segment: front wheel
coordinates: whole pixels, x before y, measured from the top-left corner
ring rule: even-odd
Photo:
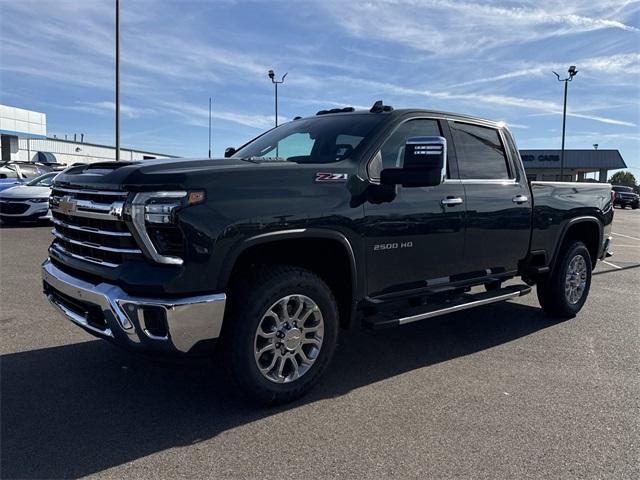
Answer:
[[[586,301],[590,288],[592,273],[592,264],[590,254],[584,243],[577,240],[564,245],[559,253],[554,270],[550,275],[537,283],[537,294],[540,304],[545,312],[553,316],[564,318],[570,318],[576,315],[581,309]]]
[[[332,292],[323,280],[308,270],[290,266],[272,266],[248,273],[236,281],[237,286],[231,293],[230,315],[225,319],[225,323],[229,322],[225,340],[226,362],[232,381],[253,399],[266,404],[279,404],[291,401],[303,395],[316,383],[330,362],[336,346],[338,330],[338,309]]]

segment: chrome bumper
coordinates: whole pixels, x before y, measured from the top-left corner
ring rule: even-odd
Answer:
[[[102,283],[96,285],[74,277],[64,272],[47,260],[42,265],[43,288],[48,300],[70,320],[90,333],[101,338],[109,339],[123,346],[139,350],[186,353],[191,351],[198,342],[219,338],[221,331],[225,308],[226,297],[224,293],[172,299],[132,297],[115,285]]]

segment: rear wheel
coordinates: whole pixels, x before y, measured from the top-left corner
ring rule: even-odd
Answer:
[[[587,299],[591,283],[592,265],[590,254],[583,242],[573,241],[564,245],[560,252],[553,272],[547,277],[537,283],[537,294],[540,303],[545,312],[553,316],[565,318],[573,317],[580,311]]]
[[[336,302],[331,291],[324,281],[308,270],[287,266],[274,266],[251,272],[239,278],[232,292],[230,315],[224,320],[229,329],[225,332],[226,356],[225,361],[233,382],[252,398],[262,403],[277,404],[294,400],[308,391],[318,380],[330,362],[337,342],[338,326],[338,312]]]

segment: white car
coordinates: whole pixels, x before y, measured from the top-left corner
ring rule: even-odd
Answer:
[[[39,176],[27,183],[12,187],[4,190],[0,192],[0,219],[5,223],[16,223],[22,221],[32,221],[51,218],[48,201],[51,191],[52,182],[59,172],[52,172]]]

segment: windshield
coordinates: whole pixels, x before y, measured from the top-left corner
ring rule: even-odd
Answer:
[[[48,173],[35,178],[26,184],[29,186],[44,186],[48,187],[52,185],[54,179],[57,173]]]
[[[617,192],[633,192],[633,188],[625,186],[613,186],[612,189]]]
[[[358,147],[364,138],[377,126],[382,122],[384,116],[367,114],[350,114],[342,116],[329,116],[295,120],[274,129],[257,138],[236,152],[232,157],[245,159],[278,158],[299,163],[329,163],[339,161],[349,157]]]
[[[0,179],[14,179],[18,178],[18,174],[13,166],[12,166],[7,165],[0,168]]]

